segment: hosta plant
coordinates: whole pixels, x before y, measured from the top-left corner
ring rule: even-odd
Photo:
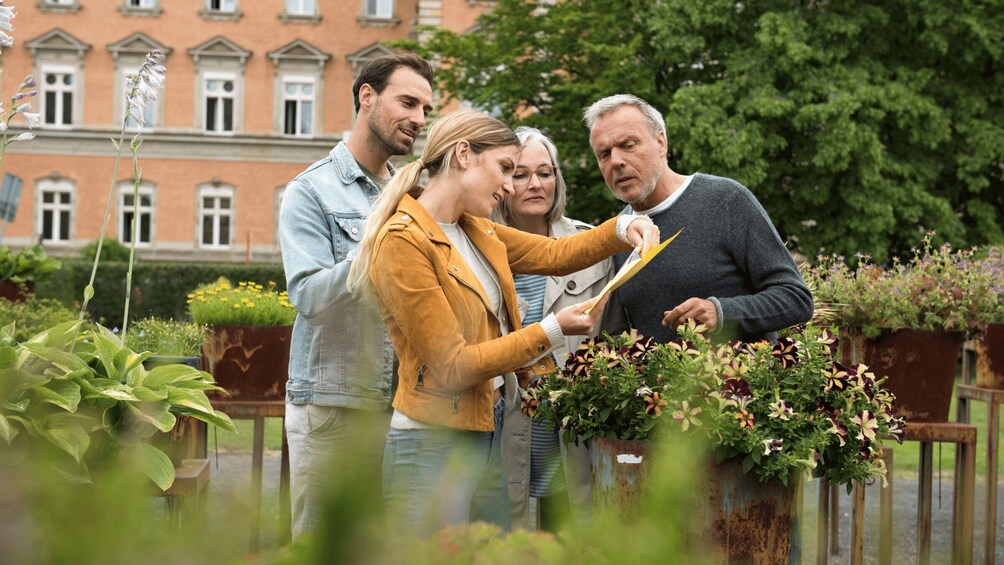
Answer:
[[[124,346],[119,337],[102,326],[81,327],[81,322],[76,321],[57,325],[19,344],[13,338],[13,323],[0,331],[0,455],[7,451],[10,455],[0,459],[15,460],[18,454],[46,458],[65,478],[80,482],[90,482],[92,468],[120,462],[136,463],[157,486],[165,490],[174,482],[175,470],[168,456],[149,441],[157,434],[171,432],[179,416],[188,416],[233,431],[233,423],[226,415],[213,409],[205,393],[210,390],[219,390],[209,374],[181,364],[165,365],[147,371],[142,364],[150,353],[137,353]]]
[[[60,262],[54,258],[48,257],[41,245],[37,244],[15,253],[5,246],[0,247],[0,280],[9,280],[17,284],[42,281],[46,279],[52,272],[60,268]]]
[[[661,345],[635,332],[586,340],[570,358],[561,372],[543,378],[524,393],[523,409],[528,415],[549,420],[566,429],[572,441],[584,441],[596,436],[624,439],[647,439],[657,433],[699,434],[710,442],[718,461],[741,457],[744,472],[754,471],[762,481],[777,480],[786,483],[794,471],[807,471],[840,484],[886,476],[880,453],[882,438],[901,438],[904,422],[892,413],[893,396],[882,388],[882,378],[877,378],[863,365],[846,368],[833,359],[837,341],[828,330],[810,326],[790,331],[776,343],[715,343],[703,334],[703,326],[680,326],[678,339]]]

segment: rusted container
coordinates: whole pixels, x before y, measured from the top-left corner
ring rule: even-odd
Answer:
[[[594,506],[596,510],[629,519],[638,516],[638,503],[646,483],[649,464],[648,459],[650,443],[643,441],[611,439],[597,437],[590,440],[590,456]]]
[[[896,413],[908,421],[925,422],[947,422],[962,342],[962,331],[930,331],[903,329],[894,332],[884,331],[876,338],[867,338],[852,332],[842,331],[840,337],[841,361],[846,365],[854,364],[855,360],[868,366],[877,377],[888,375],[889,379],[882,385],[896,396],[893,406]]]
[[[794,479],[786,486],[776,481],[762,483],[753,472],[743,474],[741,467],[742,458],[738,457],[716,464],[708,464],[702,481],[707,492],[695,505],[695,525],[700,528],[699,539],[706,550],[712,553],[708,562],[718,563],[759,565],[788,564],[790,559],[795,494]]]
[[[34,293],[35,286],[34,282],[27,282],[19,285],[8,279],[0,281],[0,298],[13,302],[23,302],[27,300],[28,296]]]
[[[973,341],[976,357],[975,367],[976,377],[976,385],[980,387],[998,389],[1004,389],[1004,323],[989,324],[986,329],[974,336]]]
[[[236,326],[215,325],[207,327],[202,350],[202,368],[213,376],[219,386],[228,391],[229,395],[221,396],[213,392],[209,392],[210,397],[228,400],[253,401],[281,400],[285,399],[285,388],[288,374],[289,350],[292,326]]]

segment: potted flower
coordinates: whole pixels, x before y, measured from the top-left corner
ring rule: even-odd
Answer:
[[[862,362],[878,373],[889,375],[887,386],[897,397],[897,413],[909,420],[931,422],[947,422],[959,353],[964,334],[976,327],[989,293],[987,286],[980,283],[982,275],[971,250],[955,250],[948,243],[936,248],[932,244],[933,234],[928,234],[907,263],[895,258],[889,267],[873,264],[867,256],[859,255],[856,268],[851,268],[840,256],[820,257],[816,266],[804,270],[805,278],[813,289],[818,305],[834,309],[841,327],[842,356],[846,362]]]
[[[218,390],[209,374],[186,365],[170,364],[147,370],[142,364],[150,353],[137,353],[125,346],[119,336],[99,325],[87,326],[84,322],[75,321],[56,325],[20,343],[14,339],[14,324],[0,330],[0,444],[0,450],[48,461],[64,477],[75,482],[91,482],[94,468],[118,463],[135,464],[160,488],[166,490],[174,482],[175,468],[170,459],[150,438],[173,430],[179,417],[187,416],[234,431],[233,424],[227,415],[213,409],[206,395],[207,391]]]
[[[657,434],[694,434],[707,440],[716,462],[708,467],[707,501],[698,504],[702,537],[730,550],[748,550],[756,538],[770,543],[754,550],[753,561],[787,558],[790,542],[794,475],[807,472],[837,484],[884,479],[885,469],[880,453],[882,438],[902,436],[903,421],[892,413],[893,396],[881,386],[884,382],[863,365],[845,366],[834,359],[836,340],[829,331],[813,326],[791,331],[775,344],[765,342],[716,344],[703,334],[704,327],[690,325],[679,328],[680,339],[659,345],[635,332],[584,341],[560,373],[545,377],[524,394],[524,411],[564,427],[572,441],[590,440],[594,464],[594,499],[601,505],[619,497],[624,484],[602,484],[617,466],[642,467],[646,449],[642,443],[629,452],[609,440],[646,440]],[[728,554],[722,557],[731,562],[741,556]],[[724,544],[725,539],[749,542]]]
[[[996,247],[988,250],[987,256],[979,262],[982,275],[982,283],[989,289],[988,298],[985,302],[979,330],[973,335],[973,344],[976,355],[975,369],[976,377],[976,385],[985,388],[1004,389],[1004,248]]]
[[[0,297],[12,301],[24,301],[28,295],[34,293],[35,283],[46,279],[55,270],[60,269],[60,262],[47,256],[42,246],[37,244],[23,249],[17,253],[13,253],[7,246],[0,247]]]
[[[227,391],[229,400],[263,401],[284,399],[289,359],[289,346],[296,313],[285,291],[278,291],[276,283],[270,281],[267,285],[241,281],[236,286],[224,277],[214,283],[202,285],[188,294],[189,313],[194,323],[206,326],[203,344],[202,364],[205,369],[214,375],[218,384]]]

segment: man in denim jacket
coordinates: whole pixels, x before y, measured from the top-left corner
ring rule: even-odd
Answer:
[[[348,139],[332,149],[328,156],[310,166],[287,185],[280,212],[280,241],[290,300],[298,311],[292,333],[285,423],[290,453],[293,535],[297,536],[316,529],[326,493],[345,481],[363,481],[348,488],[370,488],[379,508],[380,466],[388,425],[394,353],[376,304],[353,298],[346,289],[346,279],[372,204],[393,173],[389,157],[409,154],[432,108],[432,69],[427,61],[410,53],[381,57],[366,63],[352,87],[357,117]]]

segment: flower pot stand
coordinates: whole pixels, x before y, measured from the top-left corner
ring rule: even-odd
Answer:
[[[977,433],[975,426],[958,423],[925,423],[908,421],[903,440],[921,442],[917,529],[918,547],[918,564],[928,565],[930,561],[932,489],[933,477],[933,443],[954,443],[956,448],[953,497],[952,534],[952,562],[971,564],[973,555],[975,460]],[[891,449],[885,449],[883,455],[887,468],[889,487],[883,490],[880,505],[879,550],[879,564],[886,565],[892,564],[892,503],[893,453]]]
[[[829,553],[840,555],[839,534],[839,498],[840,486],[832,485],[826,479],[821,479],[818,489],[816,565],[827,565]],[[850,565],[860,565],[863,561],[864,513],[864,487],[859,483],[854,483],[852,492],[851,547]]]
[[[194,520],[201,511],[210,477],[210,468],[208,459],[186,459],[175,470],[176,475],[174,483],[165,491],[156,490],[158,496],[166,497],[168,521],[171,528],[177,530],[189,520]]]
[[[279,541],[282,546],[291,541],[291,512],[289,482],[290,475],[289,466],[289,452],[284,423],[285,411],[285,401],[250,401],[210,399],[214,410],[221,410],[232,419],[250,419],[254,421],[252,461],[249,547],[252,552],[257,552],[259,548],[261,509],[263,457],[264,453],[264,419],[269,416],[283,419],[280,471],[280,492]]]
[[[994,563],[996,548],[997,512],[997,490],[1000,409],[1000,405],[1004,402],[1004,389],[992,389],[979,387],[967,384],[961,384],[956,387],[958,400],[957,409],[957,418],[959,422],[968,423],[969,419],[969,401],[987,402],[988,412],[986,434],[986,478],[987,488],[985,520],[986,541],[985,548],[985,563]]]

